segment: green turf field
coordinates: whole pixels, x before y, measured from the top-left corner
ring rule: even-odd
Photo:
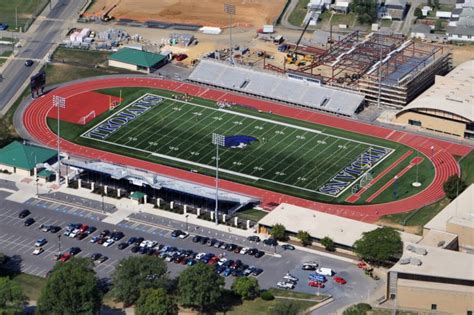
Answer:
[[[0,23],[4,23],[9,24],[9,29],[15,30],[18,25],[18,29],[21,28],[26,31],[33,21],[36,16],[41,13],[41,12],[49,2],[48,0],[2,0],[0,3]]]
[[[351,164],[362,165],[360,158],[362,154],[373,156],[376,150],[386,150],[385,154],[372,164],[364,164],[364,173],[371,172],[375,176],[409,149],[399,144],[310,123],[245,108],[233,106],[222,109],[217,107],[215,102],[194,97],[190,102],[173,99],[171,92],[152,89],[123,88],[98,91],[106,94],[117,95],[122,92],[123,104],[116,109],[97,117],[91,122],[84,126],[62,123],[61,136],[80,144],[123,154],[192,171],[211,175],[215,174],[215,162],[216,146],[212,144],[212,133],[218,133],[227,136],[244,135],[253,137],[257,140],[241,148],[220,147],[219,170],[222,178],[311,199],[337,203],[342,203],[352,192],[353,185],[358,185],[357,181],[364,175],[358,176],[337,193],[328,193],[320,189],[334,180],[334,177]],[[102,138],[92,134],[98,126],[102,126],[134,106],[147,92],[159,96],[162,100],[141,114]],[[425,161],[419,168],[425,184],[431,183],[433,176],[429,161]],[[386,178],[365,193],[363,198],[356,203],[361,203],[391,177]],[[373,201],[378,202],[391,201],[391,194],[389,193]],[[402,198],[417,192],[416,189],[408,189],[397,197]],[[54,119],[47,119],[51,129],[56,130]],[[408,164],[408,160],[394,170],[400,170]]]

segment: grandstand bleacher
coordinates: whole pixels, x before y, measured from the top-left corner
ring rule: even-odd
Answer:
[[[302,77],[298,79],[293,76],[290,78],[285,75],[275,74],[256,70],[246,67],[238,65],[232,65],[222,62],[209,59],[202,59],[188,78],[188,80],[198,83],[231,90],[265,98],[308,108],[315,109],[347,116],[353,116],[361,107],[365,97],[362,95],[320,85],[317,83],[309,82]]]

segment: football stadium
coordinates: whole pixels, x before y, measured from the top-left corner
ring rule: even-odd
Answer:
[[[186,170],[190,172],[215,176],[217,165],[220,178],[312,200],[339,203],[387,202],[414,194],[419,189],[404,189],[409,183],[417,169],[419,179],[428,184],[434,179],[431,164],[422,154],[400,144],[276,114],[271,111],[258,110],[244,104],[222,100],[218,101],[165,90],[134,87],[129,87],[97,90],[69,98],[61,116],[61,136],[75,143]],[[58,128],[54,109],[48,116],[48,126],[54,131]],[[403,171],[409,173],[397,182],[390,183],[394,175]],[[82,117],[78,115],[77,104],[81,104]]]

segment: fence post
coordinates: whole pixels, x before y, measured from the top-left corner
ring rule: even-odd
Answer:
[[[234,220],[234,225],[237,226],[238,226],[238,217],[235,217]]]

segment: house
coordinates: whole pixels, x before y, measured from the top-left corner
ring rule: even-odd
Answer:
[[[108,62],[109,66],[135,71],[150,73],[158,69],[167,63],[169,60],[166,56],[141,50],[134,49],[128,48],[123,48],[118,51],[110,56]]]
[[[467,7],[462,9],[460,13],[458,18],[451,18],[450,22],[446,30],[446,34],[449,40],[453,41],[474,42],[474,8]]]
[[[386,0],[384,4],[381,8],[382,12],[382,18],[386,19],[397,20],[403,20],[406,14],[407,10],[407,0]]]
[[[351,1],[349,0],[336,0],[334,5],[331,6],[331,9],[336,12],[341,13],[347,14],[349,12],[349,8]]]
[[[410,32],[410,36],[413,38],[418,38],[424,40],[428,39],[427,38],[427,35],[431,33],[431,29],[429,25],[423,24],[416,24],[412,26]]]
[[[425,17],[428,16],[429,12],[433,11],[431,10],[433,9],[429,6],[425,6],[420,10],[422,11],[422,15]]]

